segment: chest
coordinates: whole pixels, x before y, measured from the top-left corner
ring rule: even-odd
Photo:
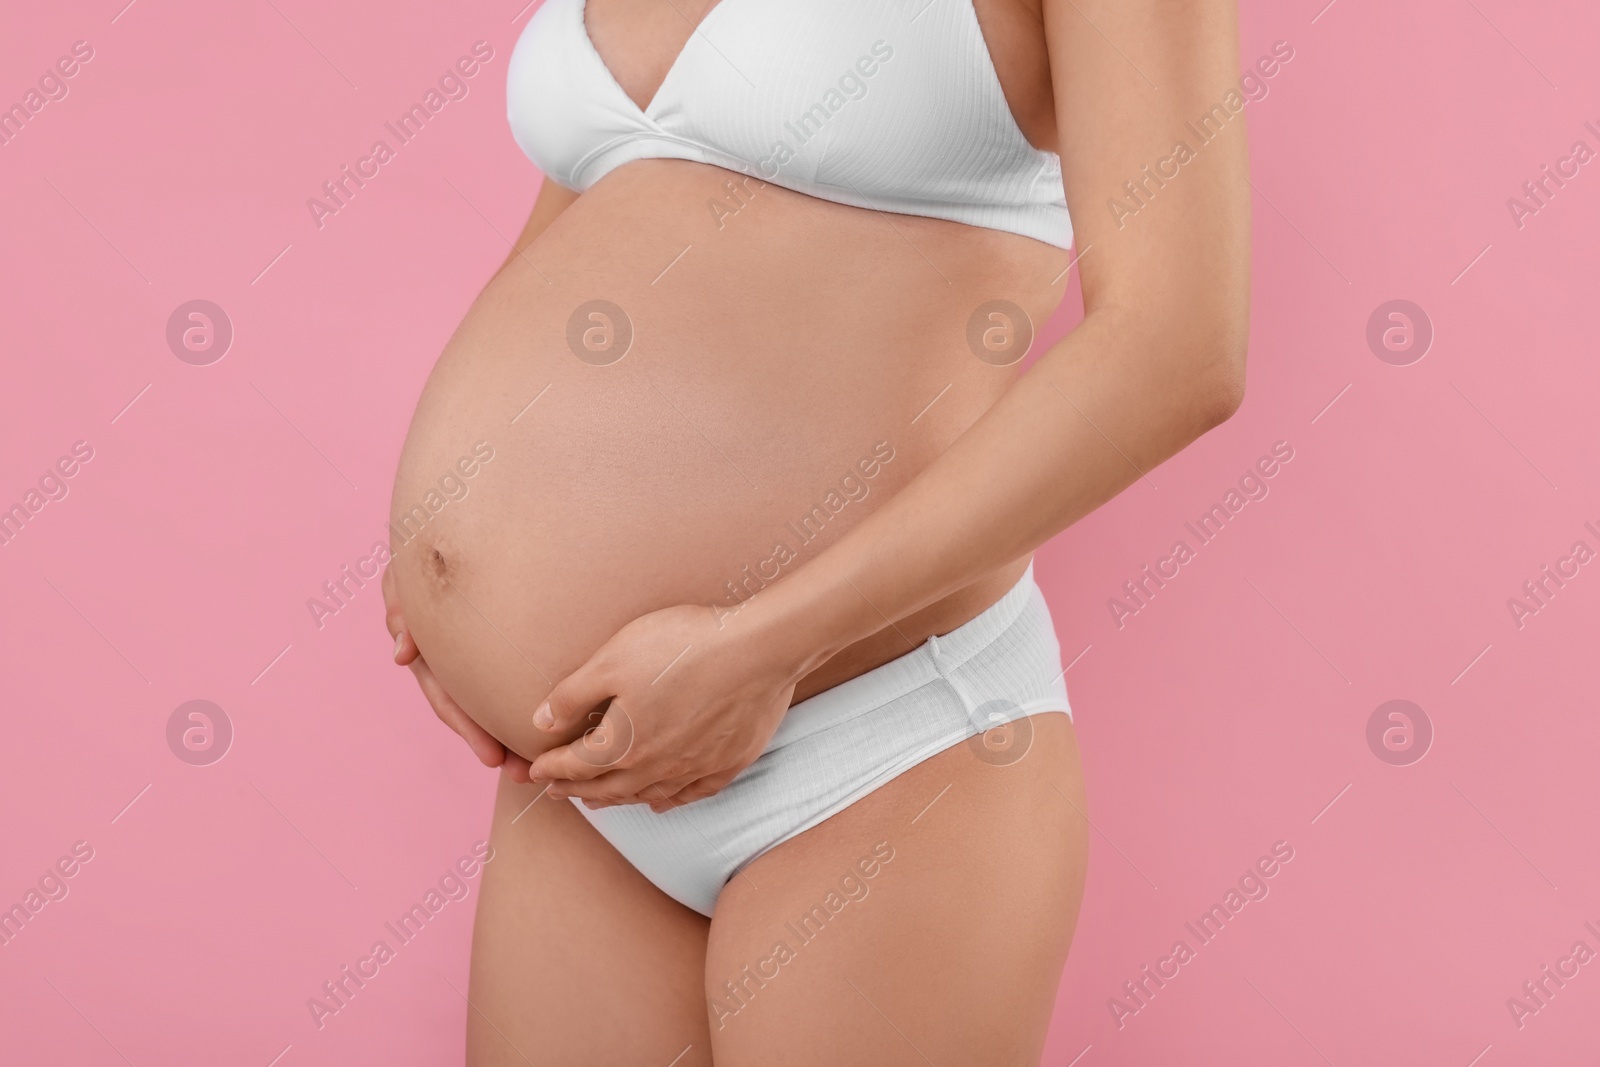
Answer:
[[[617,85],[641,111],[648,111],[669,78],[677,73],[686,49],[697,34],[706,42],[728,35],[729,23],[761,14],[756,0],[583,0],[582,26],[588,40]],[[1011,115],[1030,145],[1045,151],[1057,151],[1051,79],[1039,0],[903,0],[904,17],[911,26],[936,6],[969,5],[976,20],[981,45],[986,51]],[[734,47],[718,53],[730,68],[739,71],[740,61],[753,62],[755,57]],[[749,81],[757,72],[740,72]]]

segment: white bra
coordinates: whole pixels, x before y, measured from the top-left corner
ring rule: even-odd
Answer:
[[[970,0],[721,0],[710,10],[671,67],[655,96],[642,111],[625,93],[597,53],[584,25],[585,0],[545,0],[518,38],[508,70],[508,118],[517,144],[546,175],[570,189],[583,190],[620,165],[644,158],[673,158],[712,164],[816,197],[858,207],[945,219],[1024,235],[1063,248],[1071,247],[1072,235],[1058,155],[1033,148],[1012,117]]]

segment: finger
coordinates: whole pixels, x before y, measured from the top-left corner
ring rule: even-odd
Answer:
[[[742,767],[707,776],[687,775],[673,777],[650,783],[629,795],[606,795],[604,791],[615,781],[619,789],[628,779],[618,774],[603,776],[584,783],[562,781],[553,783],[552,790],[556,795],[569,795],[593,798],[584,800],[586,805],[592,809],[636,803],[648,804],[658,814],[718,794],[737,776]]]
[[[392,565],[384,568],[381,585],[385,609],[385,624],[391,636],[395,637],[394,660],[398,665],[407,665],[421,653],[405,624]]]
[[[680,791],[698,779],[693,775],[687,775],[648,785],[636,793],[629,796],[602,800],[586,800],[585,805],[593,809],[628,804],[647,804],[658,813],[681,804],[675,798]]]
[[[647,790],[639,797],[639,802],[647,804],[652,812],[656,814],[661,814],[684,806],[696,798],[688,796],[685,789],[681,789],[671,795],[661,795],[652,790]]]
[[[689,783],[671,795],[665,802],[657,801],[652,804],[652,810],[661,811],[673,807],[677,807],[713,796],[722,791],[737,775],[738,771],[730,771],[700,778]],[[658,809],[657,802],[662,805]]]
[[[487,767],[502,766],[507,754],[502,744],[466,714],[444,689],[425,662],[419,658],[410,663],[410,667],[430,705],[442,722],[463,738],[476,755]]]
[[[588,742],[589,733],[569,744],[548,750],[533,760],[530,773],[534,779],[558,782],[563,789],[575,783],[592,780],[615,770],[615,765],[596,758],[590,749]]]
[[[549,750],[534,760],[531,774],[538,779],[588,780],[619,768],[623,760],[634,748],[633,722],[616,701],[612,701],[603,712],[591,710],[588,719],[594,725],[569,744]]]
[[[578,725],[594,710],[616,695],[612,689],[608,672],[599,665],[598,652],[579,668],[560,681],[534,711],[533,720],[535,726],[548,732],[559,732]]]
[[[381,581],[382,598],[385,606],[385,623],[391,635],[396,635],[403,627],[403,614],[400,604],[394,566],[390,565],[385,567]]]
[[[394,648],[394,660],[398,665],[407,666],[420,657],[420,651],[412,635],[408,629],[404,628],[402,619],[402,627],[396,635],[396,642]]]
[[[551,781],[549,790],[552,797],[600,800],[615,804],[645,792],[654,784],[655,773],[634,768],[622,770],[614,770],[590,779],[572,780],[558,779]],[[539,761],[535,760],[533,771],[535,778],[539,778]]]

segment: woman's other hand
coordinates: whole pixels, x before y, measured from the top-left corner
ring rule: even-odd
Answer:
[[[590,722],[595,726],[574,742],[538,755],[530,772],[535,781],[550,780],[550,795],[582,797],[591,808],[642,801],[658,812],[715,794],[761,754],[789,707],[796,683],[802,675],[745,619],[729,621],[710,607],[681,605],[646,614],[621,629],[574,672],[558,683],[534,714],[534,725],[554,735]]]
[[[395,584],[393,566],[385,567],[381,585],[386,611],[386,624],[391,636],[395,638],[394,662],[410,668],[431,707],[442,722],[463,738],[480,761],[489,767],[501,767],[514,782],[529,782],[529,761],[507,749],[468,715],[449,695],[429,668],[405,623]]]

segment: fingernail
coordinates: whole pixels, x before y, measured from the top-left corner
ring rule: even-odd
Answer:
[[[533,721],[536,726],[542,729],[550,729],[553,724],[553,716],[548,701],[540,704],[536,710],[533,717]]]
[[[402,629],[397,635],[394,651],[394,656],[397,660],[402,651],[405,637],[405,633]]]

